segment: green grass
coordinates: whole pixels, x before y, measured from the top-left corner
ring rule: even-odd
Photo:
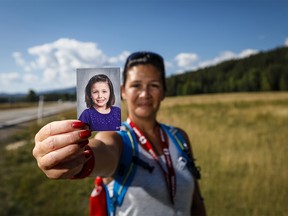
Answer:
[[[287,215],[288,209],[287,204],[288,200],[287,187],[288,174],[287,145],[288,117],[288,94],[286,94],[286,100],[275,94],[273,100],[258,99],[257,95],[247,94],[245,100],[237,99],[237,94],[226,95],[221,95],[222,101],[217,101],[217,95],[211,95],[209,100],[202,103],[198,103],[199,97],[189,97],[190,103],[187,98],[175,98],[175,106],[170,105],[167,109],[164,102],[160,116],[162,121],[179,126],[188,132],[198,164],[202,167],[202,174],[201,187],[206,203],[208,215],[217,215],[221,216],[226,215]],[[178,105],[186,99],[185,106]],[[226,98],[230,102],[224,102]],[[182,116],[180,113],[186,113]],[[169,115],[169,119],[165,118]]]
[[[208,215],[217,216],[249,215],[254,216],[287,215],[288,209],[287,205],[288,201],[287,183],[288,179],[287,141],[288,121],[288,93],[260,93],[255,94],[232,94],[210,95],[168,98],[163,102],[159,116],[159,121],[178,126],[184,129],[189,134],[197,164],[201,166],[202,172],[202,178],[200,182],[202,192],[205,199]],[[31,153],[34,144],[32,140],[40,126],[32,123],[28,129],[12,137],[10,141],[25,140],[28,144],[13,151],[6,151],[3,145],[1,145],[0,170],[0,215],[88,215],[89,196],[93,186],[93,179],[77,180],[49,180],[38,168],[36,162]],[[76,117],[76,112],[69,112],[45,120],[43,124],[50,121],[72,118]],[[124,105],[123,114],[125,120],[126,109]]]
[[[1,110],[16,109],[27,108],[34,107],[38,107],[38,102],[15,102],[11,103],[7,102],[5,103],[0,103],[0,112]],[[45,102],[45,105],[48,106],[59,103],[54,101],[53,101],[51,102]]]
[[[36,102],[32,102],[34,103],[30,102],[31,103],[26,102],[16,102],[14,103],[0,103],[0,110],[15,109],[24,108],[33,107],[37,107],[38,105],[38,103]]]
[[[1,168],[0,173],[0,215],[25,215],[29,216],[40,215],[88,215],[89,195],[93,187],[93,179],[77,180],[50,180],[38,169],[36,161],[32,155],[32,150],[34,145],[33,140],[35,133],[41,128],[36,123],[32,123],[26,130],[21,133],[16,135],[10,139],[11,141],[24,140],[28,143],[24,146],[16,150],[10,151],[5,150],[5,146],[1,145],[1,151],[0,164]],[[43,124],[54,120],[58,120],[70,118],[75,118],[77,112],[73,111],[64,113],[52,118],[46,118]]]

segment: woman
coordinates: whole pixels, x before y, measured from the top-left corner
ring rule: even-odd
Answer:
[[[88,82],[85,88],[85,100],[87,108],[80,114],[79,120],[87,124],[92,131],[115,131],[120,130],[121,120],[121,111],[119,107],[113,106],[115,102],[115,98],[114,89],[111,80],[104,74],[99,74],[92,77]]]
[[[151,173],[138,169],[132,182],[126,193],[123,203],[116,211],[117,215],[206,215],[203,201],[201,197],[199,187],[196,179],[185,169],[183,170],[176,166],[177,162],[174,144],[162,130],[156,118],[161,102],[165,96],[165,75],[164,62],[161,56],[155,53],[147,52],[138,52],[130,55],[127,59],[123,73],[123,85],[121,89],[122,98],[127,101],[128,113],[128,123],[134,130],[139,139],[139,155],[140,159],[148,160],[155,167],[153,172]],[[115,132],[105,132],[97,133],[94,139],[88,140],[91,133],[82,122],[71,120],[53,122],[43,127],[35,136],[35,147],[33,151],[33,156],[37,159],[40,169],[50,178],[82,178],[88,176],[113,177],[118,168],[118,164],[123,148],[123,143],[121,137]],[[179,129],[189,145],[188,137],[185,132]],[[146,149],[142,146],[144,139],[150,148]],[[168,148],[163,148],[163,136]]]

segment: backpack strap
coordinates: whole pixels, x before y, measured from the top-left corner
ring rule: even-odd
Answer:
[[[137,141],[135,135],[131,130],[132,130],[125,121],[124,123],[123,121],[122,126],[125,126],[126,130],[122,131],[116,131],[122,137],[123,148],[118,167],[115,175],[113,191],[113,196],[110,198],[109,193],[106,186],[106,193],[108,213],[110,215],[115,215],[116,206],[121,206],[125,195],[133,179],[136,172],[137,166],[133,162],[138,156],[138,146]]]
[[[183,158],[187,161],[187,166],[191,173],[196,179],[200,179],[201,177],[200,171],[200,167],[197,167],[194,162],[194,159],[193,159],[188,145],[182,134],[177,128],[163,124],[160,124],[161,126],[166,132],[172,140],[181,156]]]
[[[125,195],[135,175],[137,168],[137,164],[151,172],[153,171],[153,167],[149,166],[146,162],[139,159],[138,154],[138,142],[132,128],[130,126],[127,122],[122,122],[122,126],[123,126],[127,129],[116,132],[122,137],[123,148],[118,167],[117,171],[115,175],[113,191],[113,196],[111,197],[109,196],[109,192],[106,185],[104,187],[106,191],[106,196],[108,212],[108,216],[115,216],[115,211],[117,206],[121,206]],[[181,156],[187,161],[187,166],[190,171],[195,178],[200,179],[200,171],[199,167],[196,167],[188,146],[183,136],[179,130],[171,126],[168,126],[164,124],[160,124],[161,126],[172,140]]]

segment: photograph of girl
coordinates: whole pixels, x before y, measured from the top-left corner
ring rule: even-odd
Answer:
[[[90,130],[95,131],[119,131],[121,123],[121,110],[119,106],[115,106],[116,98],[114,88],[112,82],[106,74],[103,73],[92,76],[86,85],[85,90],[85,97],[86,109],[83,110],[78,118],[80,120],[89,126]],[[80,68],[77,72],[83,75],[83,70],[82,72]],[[111,69],[107,68],[107,72],[110,73]],[[102,68],[101,71],[104,72],[106,68]],[[79,78],[86,76],[79,76],[77,77]],[[112,69],[116,69],[117,74],[117,67]],[[82,102],[79,100],[80,104]]]

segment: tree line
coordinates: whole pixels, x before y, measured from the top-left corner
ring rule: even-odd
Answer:
[[[74,93],[62,92],[54,92],[42,94],[41,95],[42,96],[43,96],[45,101],[60,101],[58,100],[67,101],[75,101],[76,99],[76,89]],[[24,99],[29,102],[34,102],[39,100],[39,97],[40,95],[36,94],[37,93],[32,90],[29,90],[29,92],[25,98]]]
[[[266,52],[261,52],[244,59],[240,59],[230,60],[211,67],[203,68],[196,71],[189,71],[185,73],[171,76],[166,79],[167,85],[167,96],[187,95],[196,94],[231,92],[270,91],[288,91],[288,47],[282,47]]]
[[[26,95],[17,96],[0,96],[0,103],[6,103],[25,102],[38,102],[39,100],[39,96],[43,96],[45,101],[60,101],[58,100],[67,101],[75,101],[76,99],[76,89],[75,87],[75,92],[56,92],[58,91],[47,93],[40,93],[42,94],[37,93],[32,89],[30,89]]]

